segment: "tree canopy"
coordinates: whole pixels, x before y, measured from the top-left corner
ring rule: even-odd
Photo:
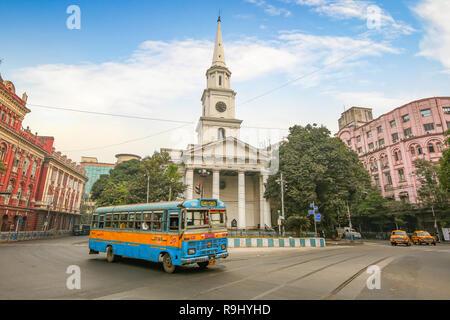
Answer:
[[[147,181],[149,185],[149,193],[148,198],[149,202],[166,201],[174,199],[181,195],[185,191],[185,186],[180,180],[181,177],[178,172],[178,166],[169,163],[170,157],[168,153],[160,153],[156,152],[150,157],[146,157],[142,161],[136,160],[131,160],[120,163],[106,175],[102,175],[93,185],[91,191],[91,196],[98,206],[117,205],[146,202],[147,194]]]
[[[440,183],[444,191],[448,193],[450,192],[450,130],[447,130],[445,134],[446,135],[446,139],[445,143],[447,147],[447,149],[443,151],[443,155],[441,159],[440,160],[440,166],[438,175]]]
[[[285,195],[286,218],[292,215],[299,215],[308,216],[309,204],[314,201],[322,215],[321,229],[332,229],[337,223],[337,217],[340,212],[342,216],[346,210],[346,203],[358,202],[370,188],[370,177],[359,160],[357,154],[347,148],[343,142],[337,137],[331,137],[329,130],[323,126],[320,127],[313,125],[291,127],[286,141],[280,145],[279,153],[280,157],[280,165],[279,172],[268,179],[265,197],[279,209],[280,205],[280,186],[277,180],[282,172],[287,184]]]

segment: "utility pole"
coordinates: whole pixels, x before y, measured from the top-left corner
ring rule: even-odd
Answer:
[[[280,178],[276,181],[280,184],[281,190],[281,200],[282,208],[281,212],[282,216],[282,219],[285,220],[284,202],[284,189],[286,181],[283,179],[283,175],[281,171],[280,174]],[[284,225],[283,228],[283,237],[285,234]]]
[[[313,215],[314,221],[315,233],[315,237],[317,237],[317,229],[316,225],[315,210],[316,212],[315,208],[315,204],[313,200],[313,205],[314,217]]]
[[[437,224],[436,216],[434,211],[433,204],[431,207],[434,219],[434,226],[436,230],[436,232],[439,236],[439,232]]]
[[[150,177],[148,173],[148,172],[143,175],[147,177],[147,184],[146,199],[146,203],[150,202],[149,201],[149,181]]]
[[[351,241],[353,241],[352,226],[351,220],[351,216],[349,208],[348,201],[345,203],[347,203],[347,207],[349,222],[350,233]]]

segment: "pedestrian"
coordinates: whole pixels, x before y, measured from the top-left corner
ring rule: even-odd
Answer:
[[[440,243],[440,236],[438,232],[437,231],[435,235],[436,239],[436,242]]]
[[[325,232],[326,231],[322,230],[322,234],[324,239],[326,238]]]

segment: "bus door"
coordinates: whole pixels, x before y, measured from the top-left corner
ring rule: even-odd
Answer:
[[[180,232],[180,223],[181,219],[180,215],[180,211],[181,210],[178,209],[174,210],[168,210],[168,232],[171,233],[176,233],[176,235],[171,234],[169,237],[168,245],[171,246],[178,246],[178,235]]]

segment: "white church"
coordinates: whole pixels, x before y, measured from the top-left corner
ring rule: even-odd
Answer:
[[[255,148],[239,139],[242,120],[235,118],[235,92],[230,87],[231,71],[226,67],[221,30],[221,22],[219,17],[217,27],[217,32],[212,63],[211,67],[206,71],[206,86],[201,97],[202,105],[202,113],[196,129],[198,136],[198,144],[191,144],[184,150],[164,148],[160,150],[169,153],[174,164],[178,165],[187,187],[185,194],[185,199],[192,199],[201,197],[195,190],[197,185],[203,186],[203,198],[218,198],[226,203],[228,216],[228,227],[231,227],[232,220],[236,220],[238,229],[264,229],[265,225],[271,227],[270,203],[264,197],[265,187],[269,174],[275,173],[273,169],[272,151],[268,149]]]

